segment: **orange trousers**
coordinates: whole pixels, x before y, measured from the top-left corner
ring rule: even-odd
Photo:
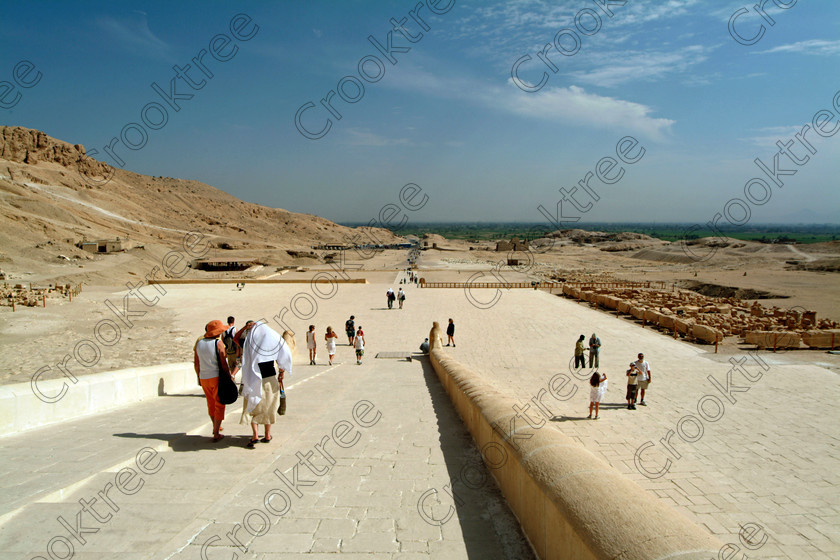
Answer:
[[[219,377],[207,379],[200,379],[200,383],[205,394],[210,418],[214,420],[223,420],[225,416],[225,406],[218,401],[218,395]]]

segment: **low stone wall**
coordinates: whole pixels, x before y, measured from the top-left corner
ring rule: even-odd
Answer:
[[[536,429],[531,428],[520,418],[516,423],[515,438],[500,432],[494,425],[509,430],[517,401],[496,391],[478,375],[466,369],[433,345],[430,356],[433,367],[478,446],[506,499],[539,557],[543,560],[565,559],[584,560],[643,560],[668,558],[674,560],[706,560],[717,557],[722,544],[682,515],[647,493],[640,487],[574,441],[549,425]],[[506,461],[496,460],[504,450]]]
[[[154,366],[140,367],[80,376],[75,384],[68,378],[49,380],[36,379],[31,382],[0,386],[0,434],[8,435],[56,423],[75,419],[166,394],[171,394],[198,387],[192,361]]]

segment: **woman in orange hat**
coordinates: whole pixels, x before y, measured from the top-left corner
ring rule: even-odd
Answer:
[[[224,437],[220,434],[221,426],[225,413],[225,406],[218,401],[219,374],[231,375],[227,361],[225,347],[219,338],[222,333],[228,328],[221,320],[213,320],[206,325],[204,337],[198,340],[194,347],[194,366],[199,384],[204,391],[207,400],[208,412],[213,424],[213,442],[218,441]]]

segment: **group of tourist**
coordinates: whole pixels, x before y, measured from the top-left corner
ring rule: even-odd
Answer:
[[[356,355],[357,362],[360,366],[364,351],[365,341],[364,332],[360,324],[356,329],[355,322],[355,316],[351,316],[345,323],[345,331],[348,338],[348,345],[354,347]],[[328,355],[329,365],[333,365],[333,360],[336,353],[336,340],[338,336],[331,326],[327,326],[324,337]],[[317,347],[315,329],[315,325],[309,325],[309,329],[306,334],[306,339],[309,355],[310,365],[316,365]]]
[[[226,325],[220,320],[210,321],[205,327],[205,335],[196,341],[194,348],[194,367],[198,381],[206,397],[209,415],[212,421],[214,442],[223,439],[221,424],[225,416],[225,407],[219,400],[220,376],[229,376],[232,381],[241,370],[240,393],[244,398],[240,424],[251,423],[252,436],[246,447],[253,448],[257,442],[269,443],[272,439],[271,426],[275,423],[281,398],[284,394],[283,381],[286,372],[292,372],[292,354],[287,340],[262,321],[248,321],[239,331],[235,327],[235,318],[230,316]],[[258,431],[259,425],[264,425],[264,435],[260,439]]]
[[[644,353],[639,353],[635,362],[631,362],[626,372],[627,382],[626,398],[628,410],[636,410],[636,403],[646,407],[645,394],[651,381],[651,366],[644,358]],[[606,374],[598,372],[601,341],[594,332],[588,341],[589,351],[589,368],[594,370],[589,381],[591,387],[588,418],[593,418],[593,409],[595,414],[594,419],[599,419],[599,406],[606,392],[608,383]],[[585,337],[582,333],[575,344],[574,359],[575,369],[584,368],[586,362],[585,357],[586,349],[584,345]]]
[[[401,309],[403,309],[404,302],[406,298],[405,293],[401,286],[396,294],[390,286],[386,292],[386,301],[388,309],[393,309],[394,301],[398,301],[399,307]]]

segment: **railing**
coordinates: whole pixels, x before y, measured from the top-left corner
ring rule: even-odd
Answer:
[[[559,283],[545,282],[530,283],[532,282],[501,282],[495,283],[463,282],[421,282],[419,287],[424,288],[493,288],[497,289],[502,288],[506,289],[513,288],[541,289],[558,287],[563,286]]]
[[[675,284],[662,281],[622,281],[604,282],[570,281],[563,284],[579,288],[606,288],[610,289],[617,288],[649,288],[664,290],[669,290],[673,291],[675,288]]]

